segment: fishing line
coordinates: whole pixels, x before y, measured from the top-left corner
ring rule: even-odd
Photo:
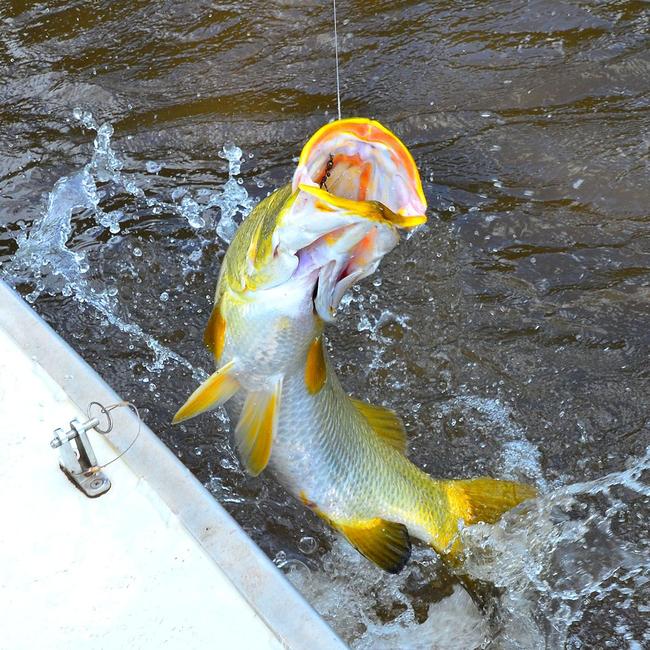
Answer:
[[[341,120],[341,106],[340,89],[339,66],[338,41],[337,28],[337,19],[336,0],[333,0],[333,11],[334,33],[335,54],[336,70],[336,83],[337,101],[338,119]]]

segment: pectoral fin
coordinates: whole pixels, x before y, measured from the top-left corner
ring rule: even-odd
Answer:
[[[352,399],[353,404],[357,409],[368,421],[370,425],[380,437],[385,442],[402,453],[406,454],[407,445],[406,434],[402,420],[395,412],[390,409],[384,407],[372,405],[356,399]]]
[[[319,392],[325,383],[327,372],[323,349],[323,344],[322,337],[319,336],[314,339],[310,346],[307,354],[305,370],[305,384],[310,394],[315,394]]]
[[[379,518],[375,518],[353,525],[334,525],[359,552],[387,572],[397,574],[404,568],[411,554],[411,542],[406,526]]]
[[[239,390],[240,385],[232,375],[234,364],[232,360],[214,373],[196,389],[175,415],[172,422],[175,424],[194,417],[199,414],[217,407],[225,402]]]
[[[258,476],[266,466],[270,457],[273,439],[277,426],[282,382],[279,380],[272,391],[253,391],[248,393],[235,432],[235,438],[241,461],[248,473],[253,476]]]
[[[219,302],[214,307],[210,317],[208,321],[204,335],[204,343],[213,353],[217,361],[220,359],[223,349],[225,343],[226,323],[221,311]]]

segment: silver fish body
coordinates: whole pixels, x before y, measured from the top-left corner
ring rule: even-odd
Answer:
[[[324,126],[305,146],[292,182],[260,203],[240,227],[224,258],[205,340],[217,361],[217,371],[191,395],[173,419],[177,423],[229,401],[239,413],[234,439],[243,465],[252,476],[269,466],[287,489],[349,540],[354,547],[385,570],[397,573],[409,558],[412,536],[451,556],[458,552],[458,522],[495,521],[503,512],[535,494],[529,486],[486,478],[450,481],[431,478],[407,459],[404,425],[392,411],[351,399],[344,391],[325,352],[323,337],[324,324],[334,319],[340,299],[353,283],[373,273],[381,260],[399,241],[398,228],[411,228],[426,221],[426,204],[416,166],[406,147],[384,127],[367,119],[350,119]]]
[[[449,542],[447,531],[450,508],[443,484],[434,480],[416,466],[402,453],[385,442],[370,425],[345,392],[327,360],[327,381],[317,395],[311,395],[305,384],[302,368],[284,378],[278,429],[270,459],[270,467],[279,480],[291,493],[324,518],[342,525],[353,525],[378,518],[385,519],[405,525],[413,536],[432,545],[439,551],[444,551]]]

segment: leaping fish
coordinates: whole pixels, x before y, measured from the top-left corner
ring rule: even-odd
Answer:
[[[494,522],[506,511],[536,494],[532,486],[485,477],[460,480],[438,480],[426,474],[407,458],[405,429],[394,411],[349,397],[340,384],[324,345],[324,324],[333,321],[342,296],[354,284],[374,272],[381,260],[399,242],[399,231],[425,223],[426,202],[416,164],[402,141],[375,120],[357,118],[334,121],[318,130],[304,147],[291,182],[260,202],[238,229],[224,258],[216,289],[214,308],[203,339],[212,352],[218,369],[189,398],[174,417],[175,424],[221,405],[238,393],[240,412],[234,435],[241,462],[250,475],[259,475],[267,466],[294,496],[325,520],[367,558],[388,572],[399,573],[410,557],[412,536],[429,544],[439,553],[453,559],[459,551],[458,523]]]

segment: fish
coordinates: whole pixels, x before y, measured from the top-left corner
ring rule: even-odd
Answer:
[[[428,544],[452,563],[460,554],[459,527],[479,522],[494,523],[508,510],[537,494],[533,486],[487,477],[451,480],[434,479],[408,459],[406,434],[402,420],[393,410],[349,396],[338,379],[325,343],[325,326],[335,320],[340,302],[349,288],[374,272],[381,261],[399,242],[400,233],[425,223],[427,206],[417,166],[406,146],[381,123],[361,117],[333,121],[319,129],[303,147],[292,181],[261,201],[239,227],[223,259],[204,342],[213,354],[217,370],[191,394],[172,420],[180,423],[228,402],[237,420],[233,436],[243,468],[254,477],[268,468],[286,489],[342,536],[364,556],[389,573],[399,573],[410,559],[413,538]]]

